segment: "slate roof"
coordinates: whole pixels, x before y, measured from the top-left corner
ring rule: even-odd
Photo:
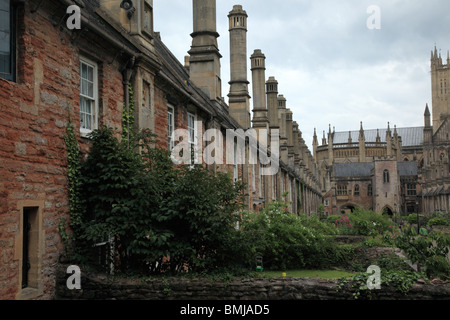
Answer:
[[[423,131],[424,127],[409,127],[405,128],[397,128],[397,133],[402,138],[402,147],[415,146],[419,146],[423,144]],[[386,142],[386,137],[387,127],[382,129],[374,129],[364,130],[365,139],[366,143],[369,142],[376,142],[377,130],[378,130],[381,142]],[[349,133],[348,131],[344,132],[335,132],[333,139],[333,144],[348,143]],[[357,131],[349,131],[353,142],[359,142],[359,130]],[[391,133],[393,136],[394,128],[391,128]]]
[[[365,163],[338,163],[334,165],[334,175],[337,177],[352,177],[369,176],[371,175],[371,171],[374,167],[374,163],[372,162],[369,162]]]
[[[374,162],[367,162],[365,163],[340,163],[334,164],[334,177],[367,177],[372,175],[372,171],[374,168]],[[416,162],[397,162],[397,169],[400,176],[413,176],[418,174]]]
[[[400,176],[415,175],[419,174],[418,173],[417,166],[417,162],[413,161],[409,162],[405,161],[407,162],[398,162],[397,164],[397,168]]]

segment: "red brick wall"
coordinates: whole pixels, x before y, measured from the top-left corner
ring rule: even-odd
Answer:
[[[71,43],[69,30],[54,28],[50,18],[57,6],[53,3],[45,1],[37,12],[31,14],[28,2],[19,13],[17,83],[0,79],[0,286],[0,299],[15,299],[19,289],[19,263],[15,243],[20,233],[19,223],[23,204],[30,203],[42,203],[42,218],[43,238],[41,278],[45,294],[39,298],[50,298],[54,291],[54,266],[63,251],[61,239],[58,230],[60,219],[68,215],[67,180],[66,174],[67,160],[66,146],[63,139],[68,119],[68,108],[72,104],[74,125],[79,129],[79,49],[98,61],[99,69],[100,123],[120,128],[123,96],[122,78],[117,61],[110,65],[106,61],[113,61],[115,52],[105,42],[89,33]],[[88,148],[87,139],[79,139],[84,151]]]

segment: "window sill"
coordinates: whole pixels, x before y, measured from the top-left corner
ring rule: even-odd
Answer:
[[[42,290],[36,288],[28,287],[27,288],[21,289],[16,297],[16,300],[32,300],[37,298],[43,294]]]

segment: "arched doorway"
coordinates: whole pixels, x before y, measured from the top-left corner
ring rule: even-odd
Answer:
[[[353,212],[356,208],[355,206],[351,204],[347,204],[347,205],[342,206],[340,210],[340,213],[343,214],[348,214]]]
[[[393,216],[393,211],[387,206],[382,210],[382,214],[385,215]]]

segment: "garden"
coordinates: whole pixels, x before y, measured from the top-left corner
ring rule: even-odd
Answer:
[[[352,280],[363,288],[369,275],[366,271],[369,266],[376,265],[381,269],[382,282],[396,284],[405,291],[418,279],[448,281],[450,276],[449,255],[450,236],[448,230],[450,213],[436,213],[427,217],[415,215],[393,218],[359,207],[353,213],[325,217],[318,215],[295,215],[286,211],[288,205],[282,201],[272,202],[258,214],[243,210],[245,186],[240,182],[234,183],[228,172],[211,172],[200,166],[190,167],[173,165],[168,152],[159,147],[152,134],[145,131],[132,136],[132,140],[120,138],[120,134],[109,128],[96,129],[91,135],[92,148],[85,160],[80,154],[73,128],[69,126],[66,138],[69,160],[70,219],[60,221],[60,233],[65,242],[67,260],[71,262],[105,270],[117,274],[150,277],[165,275],[202,275],[223,277],[271,275],[283,272],[293,275],[300,270],[317,270],[312,276],[320,276],[321,272],[342,272],[342,282]],[[339,239],[343,236],[360,240],[342,243]],[[417,222],[428,229],[426,233],[419,232]],[[104,246],[103,258],[99,259],[99,244]],[[260,257],[261,272],[257,272],[257,257]]]

